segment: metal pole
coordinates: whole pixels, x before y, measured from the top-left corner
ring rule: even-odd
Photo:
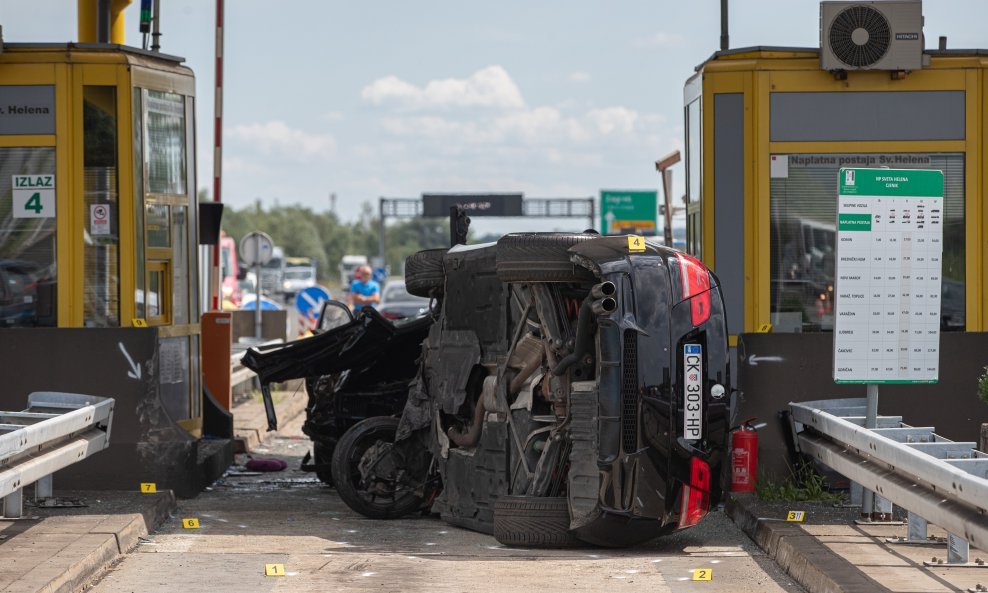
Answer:
[[[3,498],[3,518],[8,519],[16,519],[21,517],[23,513],[23,489],[19,488]]]
[[[214,120],[213,201],[217,203],[221,202],[222,146],[222,120],[223,52],[224,0],[216,0],[215,76],[214,99]],[[221,245],[218,241],[212,248],[212,263],[209,276],[209,290],[213,310],[221,310],[220,267],[220,259]]]
[[[879,389],[877,384],[867,384],[865,429],[873,429],[877,428],[878,402]],[[875,503],[875,495],[873,491],[866,488],[863,491],[861,511],[861,517],[866,520],[872,519],[876,510]]]
[[[261,287],[262,283],[261,272],[261,266],[259,261],[261,252],[260,245],[261,236],[256,234],[254,238],[255,246],[254,252],[258,260],[254,264],[256,281],[255,310],[255,337],[260,340],[263,336],[262,327],[261,298]]]
[[[673,248],[672,215],[673,206],[672,201],[672,191],[673,181],[672,177],[673,173],[670,167],[662,171],[663,181],[664,203],[665,204],[664,213],[664,235],[665,245],[670,248]]]
[[[97,7],[96,23],[97,35],[97,43],[110,43],[111,15],[110,0],[97,0]]]
[[[386,268],[385,252],[386,248],[385,241],[385,232],[386,228],[385,221],[385,206],[386,198],[380,196],[379,201],[379,254],[381,261],[381,266]]]
[[[729,49],[728,18],[728,0],[721,0],[721,28],[720,47],[721,51],[725,51]]]
[[[38,501],[53,497],[53,474],[49,474],[41,478],[35,483],[35,500]]]
[[[588,229],[594,229],[596,224],[595,215],[595,201],[593,197],[588,198],[589,208],[589,224]]]
[[[154,0],[153,9],[153,18],[151,51],[155,52],[160,51],[160,4],[161,0]]]

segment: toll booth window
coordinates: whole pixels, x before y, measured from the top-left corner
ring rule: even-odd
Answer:
[[[147,265],[146,292],[147,301],[146,306],[146,320],[149,325],[163,325],[169,323],[170,300],[169,285],[168,263],[161,261],[149,261]]]
[[[190,299],[189,280],[188,229],[187,208],[183,206],[172,206],[172,243],[175,249],[172,267],[173,308],[172,313],[173,324],[180,325],[190,323],[190,316],[189,303]]]
[[[84,326],[89,327],[110,327],[119,325],[120,298],[119,293],[119,209],[118,192],[116,89],[108,86],[86,86],[83,90],[83,142],[84,260]]]
[[[698,257],[702,257],[702,208],[701,204],[702,190],[702,148],[700,99],[696,99],[686,107],[686,134],[687,145],[686,156],[687,206],[686,210],[687,252]]]
[[[963,331],[965,327],[965,184],[964,154],[910,154],[821,154],[773,155],[776,160],[770,175],[771,321],[776,332],[832,331],[834,324],[834,300],[837,202],[836,191],[839,168],[848,166],[879,167],[884,164],[894,168],[943,170],[945,207],[941,312],[941,331]]]
[[[167,248],[171,246],[170,225],[170,209],[168,205],[154,204],[149,203],[146,207],[146,216],[145,214],[147,245],[150,248]]]
[[[50,147],[31,147],[27,148],[0,148],[0,327],[55,326],[57,322],[56,303],[56,220],[55,148]]]
[[[184,100],[181,95],[148,90],[146,97],[146,142],[145,151],[148,168],[148,192],[156,194],[186,195],[186,132]]]

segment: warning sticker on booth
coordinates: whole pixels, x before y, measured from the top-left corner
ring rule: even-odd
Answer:
[[[111,234],[110,221],[110,206],[107,204],[94,204],[90,206],[90,234],[93,236],[103,236]]]

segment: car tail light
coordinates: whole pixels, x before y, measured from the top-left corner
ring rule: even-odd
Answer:
[[[691,458],[690,478],[690,485],[683,485],[679,524],[679,528],[689,527],[697,524],[708,513],[710,502],[710,484],[711,478],[709,465],[701,459],[695,457]]]
[[[680,266],[681,274],[682,296],[684,300],[690,300],[691,318],[693,326],[699,326],[708,320],[710,315],[711,299],[710,291],[711,285],[709,271],[700,261],[686,254],[676,253]]]

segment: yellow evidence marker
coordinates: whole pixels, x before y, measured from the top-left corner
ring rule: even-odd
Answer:
[[[285,569],[283,564],[265,564],[265,576],[285,576]]]
[[[140,483],[140,491],[143,493],[156,493],[156,483]]]
[[[183,518],[182,521],[183,528],[188,529],[199,529],[200,526],[198,518]]]
[[[628,238],[628,252],[645,252],[645,244],[644,237],[636,235],[629,235]]]
[[[692,581],[712,581],[712,568],[698,568],[693,570],[693,574]]]
[[[805,511],[790,511],[787,513],[786,522],[803,522],[805,518]]]

